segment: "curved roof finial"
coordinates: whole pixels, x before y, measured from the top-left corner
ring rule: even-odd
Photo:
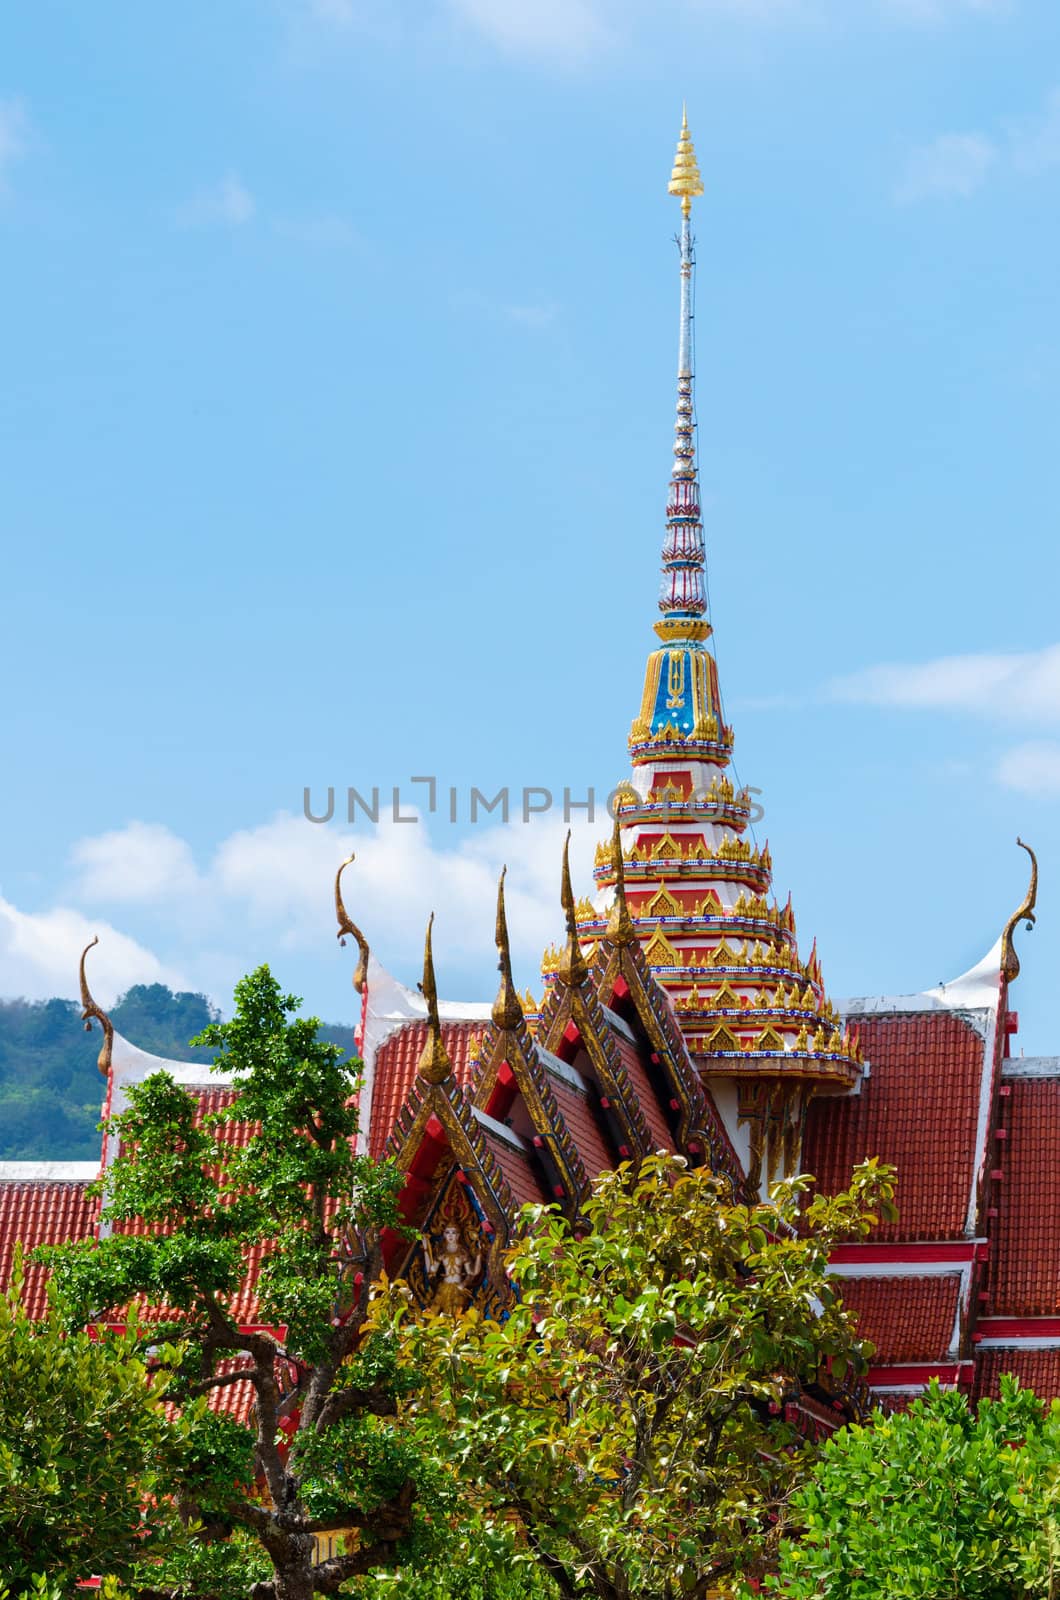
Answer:
[[[1019,922],[1024,921],[1029,932],[1036,921],[1035,910],[1038,885],[1038,865],[1034,850],[1017,836],[1017,845],[1028,853],[1031,863],[1031,875],[1027,891],[1022,903],[1009,919],[1005,927],[1002,938],[1001,970],[1009,984],[1019,976],[1020,963],[1014,947],[1013,935]]]
[[[613,944],[627,946],[637,943],[637,934],[630,914],[626,897],[620,820],[616,811],[612,839],[612,857],[615,874],[615,896],[607,926],[607,936]]]
[[[109,1077],[112,1064],[114,1029],[110,1018],[94,1000],[88,986],[85,963],[88,952],[99,943],[98,936],[94,936],[92,940],[85,948],[80,956],[79,975],[81,1000],[83,1009],[81,1014],[86,1032],[91,1032],[93,1019],[99,1022],[103,1033],[103,1039],[97,1062],[98,1069],[105,1078]]]
[[[351,853],[338,868],[335,881],[335,905],[338,927],[337,937],[341,945],[345,948],[345,936],[350,935],[356,940],[359,951],[359,958],[352,980],[355,991],[359,994],[363,994],[367,983],[368,965],[370,951],[367,940],[359,928],[351,920],[346,910],[341,893],[341,879],[345,868],[355,860],[355,853]]]
[[[584,982],[588,975],[588,967],[578,937],[576,911],[570,874],[569,853],[571,833],[568,829],[564,845],[561,884],[561,900],[566,919],[567,941],[557,969],[559,977],[568,984],[578,985]]]
[[[523,1019],[523,1011],[512,977],[510,945],[505,906],[504,887],[507,868],[502,868],[498,884],[495,940],[499,957],[498,966],[501,976],[499,988],[492,1009],[492,1020],[499,1029],[508,1030],[516,1028]]]
[[[418,1063],[417,1071],[428,1083],[441,1084],[451,1074],[452,1066],[443,1041],[439,1016],[437,990],[433,959],[432,932],[434,917],[433,911],[428,921],[425,939],[423,981],[418,986],[427,1006],[428,1035]]]

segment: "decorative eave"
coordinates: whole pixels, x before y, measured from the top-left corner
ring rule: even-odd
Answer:
[[[417,1208],[410,1176],[418,1152],[428,1138],[441,1145],[443,1139],[457,1166],[467,1174],[492,1228],[495,1247],[503,1248],[510,1240],[512,1223],[519,1206],[485,1137],[468,1096],[451,1075],[440,1083],[432,1083],[421,1077],[416,1080],[386,1146],[386,1153],[408,1177],[403,1195],[410,1207],[409,1220],[414,1220]],[[429,1190],[432,1174],[421,1182],[424,1194]]]
[[[578,1038],[586,1051],[600,1087],[618,1119],[630,1158],[640,1158],[652,1149],[651,1135],[605,1017],[587,967],[586,976],[578,985],[572,985],[560,975],[552,984],[544,1004],[538,1035],[544,1047],[561,1057],[574,1038]]]
[[[545,1070],[540,1061],[534,1041],[525,1022],[521,1020],[516,1026],[503,1030],[491,1024],[480,1043],[478,1072],[472,1090],[473,1104],[487,1112],[505,1068],[510,1072],[527,1110],[536,1138],[540,1139],[557,1171],[564,1193],[555,1197],[569,1217],[578,1214],[590,1190],[591,1180],[560,1110]]]
[[[714,1051],[699,1051],[691,1041],[689,1045],[705,1078],[758,1078],[795,1079],[818,1083],[829,1082],[852,1088],[862,1074],[861,1065],[850,1056],[841,1052],[788,1050],[762,1050],[756,1048]]]
[[[639,943],[617,945],[606,939],[597,946],[595,973],[599,998],[610,1006],[622,998],[624,986],[679,1107],[678,1143],[686,1154],[701,1150],[712,1173],[728,1178],[737,1197],[744,1191],[744,1172],[723,1124],[705,1090],[663,990],[656,981]]]

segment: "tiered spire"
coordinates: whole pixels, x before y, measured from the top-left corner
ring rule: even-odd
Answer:
[[[857,1043],[846,1032],[825,993],[816,951],[800,959],[791,904],[779,906],[773,897],[770,850],[745,837],[750,821],[750,795],[729,776],[733,736],[722,720],[716,663],[710,650],[694,429],[692,307],[694,250],[690,203],[704,191],[687,120],[683,119],[669,191],[681,200],[679,357],[676,435],[663,550],[662,618],[654,626],[663,646],[649,655],[641,710],[631,729],[632,780],[618,793],[622,879],[619,883],[614,841],[598,846],[595,877],[603,893],[595,906],[580,902],[575,911],[579,935],[585,943],[625,929],[626,916],[673,1005],[690,1049],[708,1076],[734,1078],[761,1092],[758,1129],[771,1117],[779,1128],[768,1136],[770,1159],[797,1141],[799,1107],[815,1083],[850,1085],[859,1074]],[[567,966],[574,942],[568,934]]]

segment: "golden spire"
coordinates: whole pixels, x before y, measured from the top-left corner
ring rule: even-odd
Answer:
[[[1019,976],[1020,963],[1014,947],[1013,936],[1016,926],[1021,920],[1025,920],[1027,932],[1031,930],[1036,921],[1035,911],[1038,882],[1038,868],[1035,851],[1017,836],[1017,845],[1026,851],[1031,860],[1031,876],[1027,892],[1021,905],[1008,920],[1003,933],[1001,963],[1001,969],[1007,981],[1011,983]]]
[[[348,916],[341,893],[341,880],[344,869],[355,860],[355,854],[351,852],[338,869],[335,881],[335,908],[339,926],[337,936],[341,945],[345,948],[345,938],[347,934],[355,938],[359,949],[359,960],[353,976],[353,985],[357,994],[363,994],[367,981],[369,953],[369,945],[364,935]]]
[[[82,1017],[86,1032],[91,1032],[92,1018],[100,1023],[103,1034],[103,1039],[97,1062],[98,1068],[103,1077],[108,1077],[111,1069],[114,1028],[108,1016],[95,1002],[88,987],[85,965],[85,959],[89,950],[99,943],[97,935],[83,950],[80,960],[79,975],[82,1006]]]
[[[512,979],[510,946],[504,895],[506,865],[500,875],[498,886],[495,940],[499,956],[498,966],[501,976],[499,988],[492,1009],[492,1020],[499,1029],[508,1030],[516,1028],[523,1019],[523,1010]]]
[[[440,1084],[450,1075],[452,1068],[442,1037],[438,1008],[437,988],[433,961],[432,940],[432,928],[435,915],[432,911],[427,925],[425,941],[423,979],[419,987],[427,1006],[428,1035],[418,1063],[417,1072],[429,1083]]]
[[[561,956],[557,970],[559,978],[570,985],[578,986],[588,977],[588,967],[578,939],[576,910],[571,881],[569,860],[570,830],[568,831],[564,845],[561,885],[561,899],[566,921],[567,941],[565,949]]]
[[[616,879],[615,886],[615,897],[608,921],[607,932],[608,938],[617,945],[628,946],[637,943],[637,935],[630,915],[626,899],[620,819],[615,814],[612,841],[612,857]]]
[[[682,122],[672,174],[668,187],[668,193],[681,197],[682,211],[686,216],[690,213],[692,199],[703,194],[704,190],[692,140],[688,128],[686,112],[683,107]]]

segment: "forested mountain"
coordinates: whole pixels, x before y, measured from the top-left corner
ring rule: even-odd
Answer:
[[[105,1086],[95,1067],[101,1040],[98,1025],[88,1035],[84,1032],[78,1004],[65,999],[36,1002],[21,1000],[0,1001],[0,1160],[98,1159],[101,1141],[98,1129]],[[204,994],[173,991],[160,983],[130,987],[109,1013],[117,1031],[146,1052],[176,1060],[210,1062],[213,1051],[191,1048],[187,1042],[217,1015]],[[321,1034],[353,1054],[353,1029],[325,1024]]]

